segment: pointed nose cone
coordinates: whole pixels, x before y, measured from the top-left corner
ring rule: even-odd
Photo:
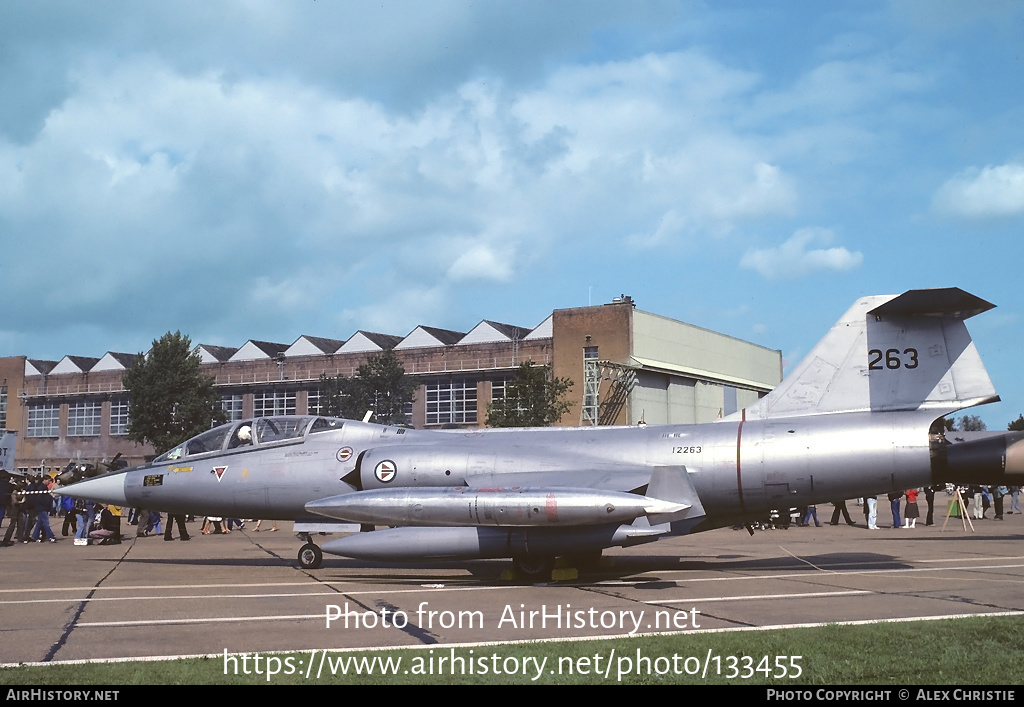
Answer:
[[[128,474],[120,473],[100,476],[74,484],[63,489],[60,493],[74,498],[94,501],[119,506],[129,505],[125,495],[125,481]]]

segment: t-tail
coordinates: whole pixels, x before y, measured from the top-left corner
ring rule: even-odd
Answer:
[[[757,419],[856,412],[929,411],[937,418],[970,406],[993,402],[999,399],[964,322],[968,318],[991,309],[995,306],[958,288],[911,290],[901,295],[873,296],[858,300],[786,379],[764,398],[746,410],[746,419]]]
[[[746,420],[858,413],[916,413],[922,425],[928,427],[933,479],[936,483],[1020,484],[1024,479],[1024,433],[987,433],[979,436],[945,433],[945,417],[961,409],[1000,400],[965,324],[966,319],[994,308],[993,304],[957,288],[911,290],[896,296],[870,296],[857,301],[785,380],[768,395],[742,412]]]

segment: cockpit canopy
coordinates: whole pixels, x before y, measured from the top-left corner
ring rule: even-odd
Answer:
[[[259,447],[303,439],[308,435],[341,429],[345,423],[343,419],[312,416],[276,416],[258,418],[224,424],[187,440],[155,459],[154,463],[173,461],[197,455],[253,447]]]

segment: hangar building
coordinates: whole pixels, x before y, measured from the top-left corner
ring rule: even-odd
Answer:
[[[290,344],[250,340],[235,348],[201,344],[196,347],[205,369],[214,378],[229,420],[252,416],[318,413],[320,374],[352,376],[370,355],[392,347],[419,386],[407,418],[414,428],[484,426],[488,403],[502,395],[517,366],[526,361],[553,366],[554,375],[575,382],[568,395],[573,405],[560,425],[616,425],[708,422],[746,407],[780,383],[782,371],[781,352],[634,308],[632,299],[624,295],[605,305],[554,310],[548,318],[532,329],[484,320],[465,333],[420,325],[404,337],[359,330],[345,341],[303,335]],[[0,427],[18,431],[16,465],[20,470],[60,469],[72,458],[108,460],[119,452],[132,464],[142,462],[152,451],[125,438],[131,405],[121,379],[136,355],[109,351],[99,358],[69,355],[56,362],[17,356],[0,358]]]

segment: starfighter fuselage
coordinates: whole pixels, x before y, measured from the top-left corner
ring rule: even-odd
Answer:
[[[801,364],[766,398],[727,419],[695,425],[440,431],[410,429],[314,416],[256,418],[222,425],[186,442],[145,466],[85,481],[68,489],[69,495],[154,510],[252,518],[336,521],[392,527],[329,541],[323,549],[334,554],[388,560],[494,557],[545,558],[631,544],[760,519],[772,510],[903,490],[945,481],[1019,483],[1024,473],[1024,441],[1012,432],[967,439],[944,434],[943,416],[962,408],[998,399],[963,322],[992,305],[952,288],[864,298],[855,304]]]

